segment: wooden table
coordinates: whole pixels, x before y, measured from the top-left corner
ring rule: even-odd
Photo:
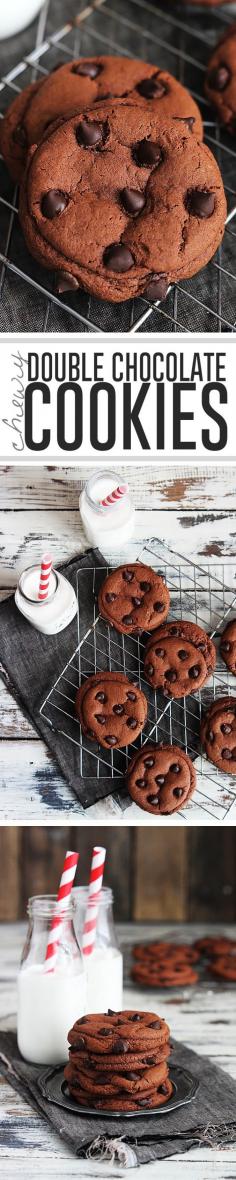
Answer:
[[[4,1080],[0,1077],[0,1169],[2,1178],[15,1179],[16,1174],[30,1180],[42,1173],[44,1180],[50,1180],[53,1176],[67,1180],[71,1177],[96,1177],[104,1180],[108,1177],[125,1177],[128,1171],[119,1165],[76,1160],[43,1120],[28,1106]],[[209,987],[205,985],[179,992],[152,992],[151,996],[131,986],[124,992],[124,1006],[145,1008],[156,1011],[170,1022],[173,1035],[201,1054],[206,1054],[236,1079],[235,1004],[235,988],[214,986],[214,990],[209,981]],[[183,1156],[176,1154],[171,1160],[162,1162],[160,1171],[155,1163],[143,1166],[137,1173],[140,1180],[155,1180],[160,1174],[160,1180],[182,1180],[183,1174],[197,1180],[235,1180],[236,1170],[236,1144],[223,1151],[197,1147]],[[16,1028],[16,977],[25,930],[23,923],[1,926],[0,985],[0,1014],[1,1028]],[[138,939],[152,937],[156,934],[157,926],[137,924],[121,926],[118,931],[123,947]],[[211,933],[214,928],[184,925],[177,928],[179,938],[198,937],[206,933]],[[174,931],[169,924],[162,924],[161,933],[166,937]],[[233,927],[225,928],[226,933],[233,933]]]
[[[211,563],[221,577],[223,562],[226,582],[236,591],[235,564],[236,509],[236,468],[162,468],[137,466],[122,469],[128,477],[136,509],[136,544],[131,547],[131,556],[135,558],[145,538],[156,536],[166,540],[172,548],[199,563]],[[64,468],[9,468],[0,470],[1,598],[5,597],[15,585],[21,570],[41,557],[43,547],[51,549],[55,563],[82,552],[86,545],[79,512],[79,496],[82,484],[89,473],[86,469]],[[34,730],[27,722],[12,697],[0,681],[0,735],[1,741],[0,822],[55,822],[68,816],[78,818],[78,805]],[[111,796],[79,816],[79,823],[103,821],[117,822],[117,806]],[[118,812],[120,822],[131,824],[145,824],[147,815],[134,805],[123,814]],[[194,822],[202,822],[200,808]],[[224,775],[223,786],[227,793],[228,779]],[[117,553],[117,561],[122,560],[122,553]],[[232,809],[229,822],[233,822]]]

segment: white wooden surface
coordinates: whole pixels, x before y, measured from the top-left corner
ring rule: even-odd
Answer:
[[[236,526],[236,468],[196,469],[140,467],[126,467],[136,509],[136,525],[137,553],[144,539],[153,536],[163,538],[177,551],[201,564],[211,561],[220,577],[223,563],[226,582],[236,591],[235,548]],[[10,467],[0,470],[0,595],[4,598],[16,584],[19,574],[26,565],[40,558],[43,548],[51,548],[55,564],[84,550],[86,544],[79,512],[79,497],[81,486],[89,471],[66,468],[26,468],[22,470]],[[78,805],[34,730],[26,721],[16,703],[0,681],[0,730],[1,752],[0,791],[0,822],[55,822],[62,817],[64,823],[79,819],[79,823],[117,822],[117,818],[129,825],[150,823],[150,817],[133,805],[122,816],[111,796],[78,816]],[[194,806],[194,815],[188,821],[198,823],[206,822],[202,812]],[[227,776],[223,776],[223,788],[227,790]],[[217,817],[211,816],[209,822],[218,823]],[[169,817],[168,823],[177,822]],[[120,552],[116,560],[123,559]],[[234,819],[230,811],[230,823]]]
[[[0,1076],[0,1175],[11,1180],[17,1176],[30,1180],[39,1175],[49,1180],[54,1176],[66,1180],[75,1176],[106,1179],[112,1177],[123,1177],[132,1173],[119,1165],[76,1160],[43,1120],[37,1116],[12,1088]],[[145,1008],[166,1016],[171,1027],[172,1035],[183,1041],[200,1054],[206,1054],[236,1079],[235,994],[235,990],[229,987],[212,987],[210,982],[208,986],[178,990],[178,999],[175,992],[152,992],[151,996],[131,986],[124,994],[124,1006]],[[220,1151],[198,1146],[185,1155],[176,1155],[169,1160],[143,1166],[138,1171],[139,1180],[181,1180],[183,1176],[192,1180],[211,1180],[216,1176],[218,1180],[236,1180],[236,1144]],[[25,931],[24,924],[1,926],[0,979],[0,1024],[2,1028],[16,1028],[16,978]],[[155,925],[143,926],[139,923],[120,927],[119,932],[123,945],[144,937],[154,937],[156,933]],[[187,926],[178,926],[178,940],[195,937],[211,932],[211,927],[193,927]],[[168,923],[162,925],[163,937],[174,931]],[[232,933],[232,928],[226,928],[227,933]]]

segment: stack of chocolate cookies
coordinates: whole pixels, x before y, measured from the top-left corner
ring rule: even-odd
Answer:
[[[80,1106],[102,1110],[131,1112],[146,1109],[154,1109],[168,1102],[173,1092],[173,1087],[169,1076],[168,1059],[170,1053],[169,1028],[165,1021],[153,1013],[128,1010],[116,1013],[109,1010],[107,1014],[91,1015],[83,1017],[77,1021],[69,1033],[69,1062],[65,1069],[65,1077],[70,1094]]]
[[[193,966],[198,960],[200,956],[198,949],[185,944],[177,944],[161,941],[139,944],[134,947],[133,952],[132,978],[143,987],[164,987],[187,986],[196,983],[199,977]]]
[[[223,980],[227,982],[236,982],[236,940],[230,939],[226,936],[222,935],[223,936],[209,937],[197,940],[194,945],[197,951],[203,958],[206,964],[209,972],[214,978]]]

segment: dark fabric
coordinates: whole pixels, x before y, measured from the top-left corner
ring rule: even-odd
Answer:
[[[93,12],[90,6],[87,18],[65,38],[65,47],[72,56],[117,52],[144,58],[172,73],[191,89],[200,104],[206,124],[207,143],[215,153],[221,167],[231,209],[233,204],[235,185],[235,157],[232,144],[229,151],[227,134],[214,127],[214,114],[204,100],[204,70],[212,48],[230,20],[226,10],[185,6],[184,19],[182,0],[167,4],[159,0],[158,15],[145,4],[136,6],[128,0],[110,0],[109,6],[103,5]],[[7,244],[9,260],[21,273],[6,268],[0,303],[0,331],[28,331],[75,332],[77,328],[89,331],[89,323],[103,331],[125,332],[149,307],[143,299],[112,306],[91,298],[84,293],[68,294],[55,303],[44,292],[52,294],[54,287],[53,275],[31,259],[26,249],[16,215],[11,228],[9,243],[9,210],[2,204],[0,212],[0,253],[6,254]],[[231,277],[235,272],[235,239],[230,228],[224,237],[220,260],[223,268],[220,289],[218,267],[211,263],[193,279],[183,282],[178,291],[170,291],[162,310],[154,309],[140,330],[146,332],[169,332],[173,316],[179,330],[216,332],[222,315],[222,329],[235,325],[234,285]],[[34,49],[39,26],[38,18],[28,29],[0,44],[0,78]],[[41,14],[41,40],[58,30],[84,8],[83,0],[48,0],[44,33]],[[48,70],[65,58],[60,42],[47,50],[40,59],[41,68]],[[0,193],[12,204],[14,200],[14,186],[7,175],[5,166],[0,165]],[[32,66],[27,66],[15,83],[22,88],[37,76]],[[5,110],[15,92],[6,86],[0,96],[0,109]],[[37,289],[23,278],[24,274],[38,284]]]
[[[0,1031],[0,1069],[10,1085],[44,1116],[77,1157],[83,1157],[94,1152],[97,1158],[109,1150],[114,1142],[122,1139],[123,1155],[122,1162],[130,1166],[166,1158],[178,1152],[184,1153],[196,1145],[222,1149],[236,1140],[236,1084],[229,1075],[211,1063],[207,1057],[201,1057],[181,1043],[174,1041],[172,1059],[199,1080],[200,1084],[197,1095],[191,1104],[171,1112],[149,1118],[145,1115],[138,1120],[106,1119],[101,1117],[81,1116],[65,1110],[46,1101],[37,1087],[37,1079],[44,1071],[23,1061],[18,1052],[15,1034]],[[92,1147],[96,1140],[96,1148]]]
[[[94,759],[94,775],[90,773],[91,757],[84,754],[83,770],[85,777],[80,776],[79,748],[59,731],[60,718],[55,729],[55,714],[53,718],[54,730],[41,716],[39,710],[48,693],[78,646],[77,616],[65,630],[54,636],[45,636],[33,629],[16,607],[13,595],[0,605],[0,655],[3,677],[7,686],[18,701],[25,714],[31,721],[55,758],[65,779],[76,795],[83,808],[88,807],[99,799],[111,793],[112,784],[108,767],[105,778],[97,778],[97,767]],[[106,567],[106,563],[98,550],[87,550],[85,554],[60,567],[76,591],[76,576],[78,568],[85,570],[95,565]],[[89,576],[81,579],[79,596],[80,602],[81,629],[83,635],[92,624],[91,603],[88,593]],[[123,780],[121,778],[121,793],[115,797],[124,805],[122,793]],[[71,730],[74,735],[74,719]]]

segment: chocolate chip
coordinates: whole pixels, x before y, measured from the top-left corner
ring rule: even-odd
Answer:
[[[75,1052],[77,1049],[78,1051],[84,1049],[85,1045],[85,1041],[83,1037],[79,1037],[77,1040],[75,1048]]]
[[[188,657],[188,653],[183,649],[182,649],[178,651],[178,656],[181,661],[183,661],[187,659]]]
[[[209,73],[208,78],[208,82],[209,86],[216,90],[220,92],[224,90],[229,82],[230,76],[230,72],[228,68],[225,64],[221,63]]]
[[[180,798],[183,794],[183,789],[179,787],[178,787],[174,789],[173,794],[178,798]]]
[[[61,294],[67,292],[78,290],[79,286],[79,281],[70,273],[65,271],[61,271],[56,275],[56,279],[55,288],[57,294]]]
[[[135,146],[134,151],[134,155],[137,163],[141,166],[145,166],[150,167],[157,166],[161,163],[162,159],[162,153],[159,144],[148,139],[144,138]]]
[[[117,1038],[117,1039],[114,1043],[112,1051],[113,1054],[117,1055],[125,1053],[129,1051],[129,1042],[124,1040],[120,1038]]]
[[[212,742],[214,739],[214,735],[213,731],[209,730],[206,735],[206,739],[208,742]]]
[[[129,615],[130,614],[123,616],[122,621],[125,625],[133,624],[133,618],[131,614]]]
[[[186,205],[189,213],[202,219],[207,219],[213,214],[215,206],[215,194],[206,190],[201,190],[195,189],[187,194]]]
[[[134,1012],[129,1018],[128,1018],[130,1022],[140,1022],[140,1021],[142,1018],[139,1013]]]
[[[166,276],[156,274],[153,274],[143,291],[143,295],[152,302],[165,299],[167,294],[169,282]]]
[[[171,683],[173,682],[174,683],[177,679],[177,673],[174,669],[170,669],[166,671],[165,675],[167,680]]]
[[[109,1008],[108,1009],[107,1013],[110,1017],[111,1016],[117,1015],[117,1012]]]
[[[158,648],[154,650],[156,651],[155,652],[156,656],[160,658],[164,658],[165,656],[165,650],[162,648]]]
[[[111,1030],[110,1029],[106,1027],[102,1027],[99,1031],[99,1035],[103,1037],[111,1036],[110,1035]]]
[[[141,789],[144,789],[146,784],[145,782],[145,778],[138,778],[140,779],[136,780],[136,786]]]
[[[176,626],[171,626],[170,631],[171,634],[177,637],[180,637],[181,635],[181,629]]]
[[[222,757],[226,760],[230,760],[232,756],[232,752],[229,748],[226,748],[222,749]]]
[[[88,62],[84,61],[79,63],[72,68],[72,73],[78,75],[84,76],[93,79],[97,77],[100,73],[103,67],[95,62]]]
[[[164,1083],[159,1087],[158,1092],[165,1095],[168,1093],[168,1088],[166,1084]]]
[[[154,757],[150,756],[149,756],[144,759],[144,765],[148,767],[148,768],[152,768],[154,765],[155,760]]]
[[[164,785],[165,780],[165,776],[163,775],[157,775],[155,779],[155,782],[160,786]]]
[[[141,590],[145,592],[149,592],[151,589],[151,585],[150,583],[146,581],[142,581],[141,583],[140,581],[140,586]]]
[[[155,601],[154,608],[155,612],[160,613],[162,613],[163,612],[165,608],[165,604],[159,601],[157,601],[156,603]]]
[[[18,144],[20,147],[25,148],[27,145],[27,136],[26,131],[23,125],[24,124],[19,123],[16,127],[13,133],[12,137],[14,142]]]
[[[148,795],[147,798],[147,802],[151,804],[152,805],[158,806],[159,804],[159,795],[157,794],[155,795]]]
[[[190,130],[192,130],[193,124],[194,126],[196,120],[194,116],[185,116],[187,117],[179,116],[173,116],[174,121],[180,121],[187,125]]]
[[[106,717],[101,714],[97,714],[99,715],[95,715],[95,718],[99,724],[104,725],[106,722]]]
[[[229,724],[224,723],[224,724],[221,725],[221,731],[223,734],[227,734],[231,733],[232,729],[232,726]]]
[[[161,1025],[159,1021],[155,1021],[151,1023],[147,1026],[150,1028],[160,1029],[161,1027]]]
[[[101,691],[97,693],[95,698],[97,701],[98,699],[100,703],[106,703],[107,699],[107,698],[104,692]]]
[[[126,721],[126,725],[133,730],[137,727],[137,723],[138,724],[136,719],[132,717],[128,717]]]
[[[85,117],[78,125],[76,129],[76,138],[79,145],[86,148],[90,148],[95,147],[104,140],[104,136],[103,127],[97,122],[88,121]]]
[[[231,647],[231,645],[229,641],[223,641],[221,644],[221,650],[227,652],[229,652]]]
[[[68,204],[69,198],[68,194],[56,189],[52,189],[47,192],[43,197],[41,203],[41,211],[44,217],[48,219],[52,219],[56,216],[64,211]]]
[[[113,707],[113,712],[118,715],[120,715],[124,714],[124,707],[122,704],[118,704]]]
[[[170,771],[171,771],[178,774],[180,772],[180,768],[179,764],[175,763],[170,766]]]
[[[146,1065],[152,1066],[156,1064],[155,1058],[153,1057],[148,1057],[143,1064],[148,1064]]]
[[[123,571],[123,578],[126,582],[130,582],[132,581],[134,577],[134,573],[128,569]]]
[[[149,1098],[144,1098],[142,1099],[137,1099],[139,1107],[147,1107],[150,1105],[150,1101]]]
[[[141,599],[137,597],[133,597],[135,598],[132,598],[132,601],[135,606],[138,607],[141,605]]]
[[[128,699],[134,702],[135,700],[136,702],[136,694],[134,692],[130,691],[128,691],[126,695],[127,695],[127,699]]]
[[[197,679],[200,673],[200,669],[199,666],[195,665],[191,667],[188,672],[188,676],[192,679]]]
[[[113,603],[115,600],[117,596],[113,593],[107,593],[106,596],[106,601],[109,603]]]
[[[133,267],[134,263],[134,259],[132,253],[125,245],[118,243],[113,243],[105,249],[103,257],[104,264],[108,270],[118,273],[124,273]]]
[[[116,745],[117,740],[116,736],[112,735],[106,735],[106,739],[105,739],[108,744],[109,745],[111,746]]]
[[[87,737],[91,739],[92,740],[94,740],[96,735],[95,735],[94,731],[91,730],[93,729],[86,729],[85,733]]]
[[[123,207],[129,214],[133,215],[137,214],[142,211],[145,205],[145,194],[138,190],[126,187],[122,190],[121,195],[121,200]]]
[[[152,676],[154,672],[154,668],[153,665],[149,664],[147,664],[146,667],[146,672],[148,676]]]
[[[129,1071],[131,1072],[126,1072],[122,1075],[129,1080],[134,1081],[138,1080],[141,1076],[140,1072],[139,1072]]]
[[[151,77],[144,79],[136,86],[137,91],[141,94],[141,96],[148,99],[157,98],[161,98],[167,91],[166,86],[158,79],[158,75],[156,74]]]

